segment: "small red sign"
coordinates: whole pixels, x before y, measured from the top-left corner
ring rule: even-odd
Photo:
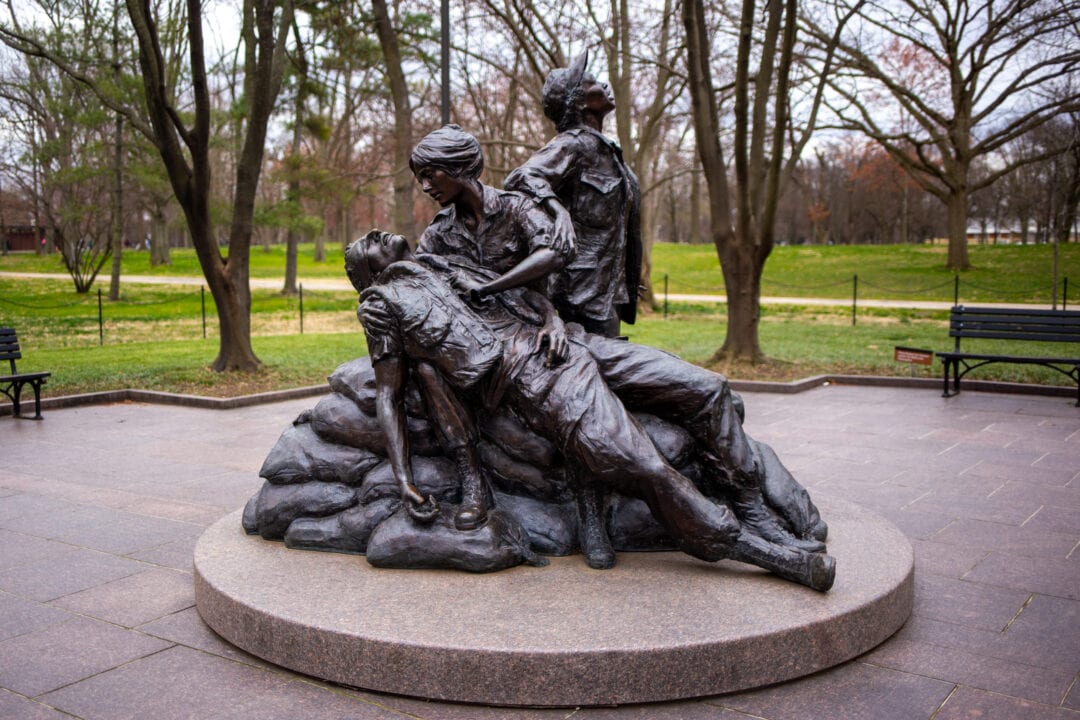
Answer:
[[[897,346],[894,349],[894,360],[898,362],[904,362],[913,364],[928,365],[932,365],[933,361],[933,351]]]

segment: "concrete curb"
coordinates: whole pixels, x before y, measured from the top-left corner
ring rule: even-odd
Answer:
[[[218,410],[234,409],[322,395],[331,392],[326,384],[226,398],[220,398],[134,389],[127,389],[45,398],[41,402],[41,411],[96,405],[136,402]],[[731,387],[736,391],[787,394],[799,393],[829,384],[859,386],[922,389],[943,389],[942,380],[938,378],[910,378],[895,376],[830,375],[826,374],[789,382],[730,380]],[[1076,390],[1070,387],[974,380],[962,381],[962,390],[1008,394],[1035,395],[1074,398]],[[0,417],[12,415],[12,407],[9,402],[0,405]],[[32,410],[32,399],[23,398],[22,405]]]

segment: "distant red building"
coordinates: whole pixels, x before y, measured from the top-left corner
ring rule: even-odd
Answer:
[[[36,251],[46,235],[46,228],[42,226],[24,225],[8,225],[0,227],[0,243],[5,243],[7,251]]]

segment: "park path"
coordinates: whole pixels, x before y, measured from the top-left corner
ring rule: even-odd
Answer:
[[[953,303],[945,301],[927,301],[904,299],[882,299],[858,298],[858,307],[930,310],[948,310]],[[850,298],[834,298],[763,296],[760,302],[765,305],[791,305],[833,307],[849,307],[853,304]],[[205,286],[205,278],[190,276],[166,276],[126,275],[122,279],[123,283]],[[345,291],[352,288],[346,279],[339,280],[322,278],[298,280],[305,290],[326,291]],[[727,300],[723,295],[707,294],[668,294],[668,302],[687,303],[722,303]],[[0,272],[0,277],[27,278],[70,279],[67,274],[53,273]],[[282,288],[283,280],[278,278],[250,278],[251,288],[274,289]],[[1033,309],[1037,308],[1050,309],[1050,304],[1000,303],[978,302],[979,307],[990,307],[1003,308],[1020,306]],[[663,295],[656,294],[657,303],[663,303]]]

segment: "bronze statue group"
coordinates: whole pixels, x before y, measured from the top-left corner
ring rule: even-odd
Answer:
[[[317,472],[276,472],[294,462],[287,454],[318,455],[309,446],[349,434],[320,407],[300,419],[316,429],[306,448],[276,447],[264,468],[267,485],[249,504],[244,522],[248,530],[311,549],[365,551],[373,564],[392,567],[442,567],[487,571],[579,549],[590,568],[612,568],[616,549],[677,549],[708,562],[728,558],[755,564],[781,577],[824,592],[832,586],[836,563],[825,551],[826,526],[808,495],[767,446],[744,433],[742,401],[723,377],[666,353],[619,338],[620,321],[634,322],[641,270],[640,189],[618,146],[601,133],[603,119],[615,106],[609,88],[589,74],[584,53],[571,67],[552,71],[543,89],[543,110],[560,132],[506,179],[503,191],[482,184],[483,156],[477,139],[452,124],[424,136],[411,155],[410,168],[424,191],[442,207],[411,251],[407,238],[374,229],[346,250],[346,272],[360,294],[358,316],[367,336],[368,356],[347,380],[340,371],[330,384],[364,408],[382,435],[363,472],[331,484]],[[416,416],[422,417],[435,442],[419,440]],[[418,470],[432,455],[443,461],[439,471]],[[321,488],[285,490],[313,479]],[[340,485],[332,502],[318,494]]]

